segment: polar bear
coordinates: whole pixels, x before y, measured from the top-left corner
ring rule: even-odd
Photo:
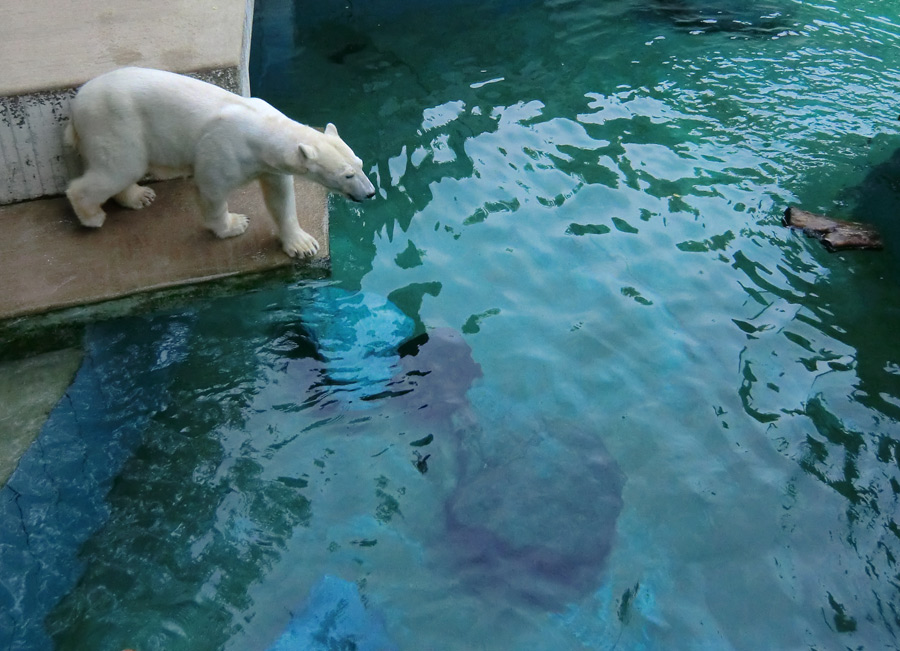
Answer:
[[[284,251],[290,256],[312,256],[319,248],[318,242],[298,225],[292,175],[302,175],[357,202],[374,196],[376,190],[362,170],[362,162],[342,140],[333,124],[328,124],[324,133],[292,120],[261,99],[242,97],[206,82],[166,71],[132,67],[119,69],[94,78],[81,87],[72,102],[72,116],[65,139],[77,148],[86,166],[83,175],[71,181],[65,193],[82,225],[99,228],[106,220],[102,205],[111,197],[126,208],[141,209],[155,199],[155,190],[137,183],[149,173],[161,179],[193,174],[205,226],[221,238],[241,235],[248,227],[248,217],[228,212],[226,198],[231,191],[258,178],[267,208],[276,223]]]

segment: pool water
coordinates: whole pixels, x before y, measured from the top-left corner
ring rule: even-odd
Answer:
[[[332,277],[326,281],[267,279],[241,294],[87,326],[83,367],[4,491],[0,558],[6,615],[0,615],[1,646],[14,649],[306,649],[896,649],[900,632],[900,427],[899,268],[900,6],[874,0],[669,0],[295,3],[263,0],[256,7],[251,81],[255,92],[301,122],[335,125],[365,163],[379,196],[364,205],[333,199],[331,217]],[[876,224],[887,240],[886,251],[831,254],[779,222],[787,205]]]

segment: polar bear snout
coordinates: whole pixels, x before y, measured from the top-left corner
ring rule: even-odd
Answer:
[[[354,201],[360,203],[367,199],[370,199],[374,197],[376,193],[374,187],[372,187],[371,191],[367,192],[364,196],[361,197],[350,194],[346,195]]]
[[[360,202],[374,197],[376,193],[375,187],[367,177],[363,174],[359,174],[354,177],[355,182],[351,187],[344,189],[344,194],[350,199],[356,202]]]

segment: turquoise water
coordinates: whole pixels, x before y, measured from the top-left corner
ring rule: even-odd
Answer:
[[[545,1],[316,3],[314,8],[266,0],[257,7],[252,73],[255,92],[304,123],[333,123],[365,162],[380,195],[368,204],[331,203],[332,280],[325,282],[270,280],[240,295],[88,326],[84,344],[88,360],[4,494],[3,585],[25,615],[3,618],[11,648],[106,649],[270,649],[292,621],[304,621],[328,586],[371,620],[356,642],[386,639],[398,649],[891,649],[900,633],[900,532],[896,516],[900,479],[900,379],[897,193],[900,98],[900,8],[875,0],[732,2]],[[779,224],[782,210],[789,205],[877,224],[889,242],[885,252],[832,254]],[[350,648],[323,622],[315,648]]]

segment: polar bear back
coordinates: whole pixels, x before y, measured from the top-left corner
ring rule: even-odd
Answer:
[[[173,168],[188,167],[193,164],[197,142],[224,116],[263,110],[268,106],[264,101],[245,98],[203,81],[166,71],[131,67],[118,69],[89,81],[79,91],[72,103],[72,122],[82,147],[104,147],[115,141],[117,149],[124,145],[142,153],[147,163],[156,166]]]

